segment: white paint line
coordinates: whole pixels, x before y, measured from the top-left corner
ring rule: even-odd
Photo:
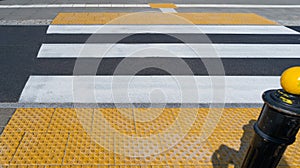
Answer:
[[[72,8],[73,6],[73,4],[60,4],[60,7],[68,8]],[[50,7],[51,7],[51,6],[50,5]]]
[[[73,6],[71,7],[77,8],[80,7],[78,8],[86,7],[86,4],[73,4]]]
[[[81,57],[86,58],[110,58],[141,57],[141,58],[146,57],[187,58],[300,58],[300,44],[177,44],[168,43],[150,44],[112,44],[108,43],[98,44],[90,44],[42,44],[38,54],[38,58],[77,58]]]
[[[146,25],[50,25],[47,30],[47,34],[122,34],[145,33],[185,33],[202,34],[200,33],[207,34],[299,34],[299,32],[295,31],[284,26],[276,26],[278,25],[273,26],[247,25],[150,25],[152,26]]]
[[[131,7],[138,8],[144,8],[151,7],[147,4],[33,4],[29,5],[0,5],[0,8],[96,8],[133,8]]]
[[[262,76],[186,76],[30,76],[30,77],[19,99],[19,103],[224,103],[262,103],[261,96],[264,91],[270,89],[279,88],[280,77]]]
[[[98,4],[98,7],[107,8],[111,8],[112,6],[112,4]]]
[[[59,4],[51,4],[46,7],[51,8],[58,8],[62,6]]]
[[[300,5],[265,5],[247,4],[176,4],[177,7],[194,8],[300,8]]]
[[[177,13],[177,11],[175,9],[171,8],[160,8],[161,12],[164,13]]]
[[[110,7],[123,8],[124,8],[124,4],[111,4],[112,6]]]
[[[145,8],[150,7],[149,4],[32,4],[28,5],[0,5],[0,8],[59,8],[57,7],[66,8],[93,8],[97,6],[101,8],[112,8],[110,7],[119,8],[133,8],[131,7],[138,8]],[[300,8],[300,5],[261,5],[241,4],[174,4],[178,7],[187,8]]]
[[[99,4],[86,4],[86,7],[89,8],[98,8],[99,6]]]

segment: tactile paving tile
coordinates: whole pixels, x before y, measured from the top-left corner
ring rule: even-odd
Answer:
[[[2,165],[8,165],[14,154],[24,133],[22,132],[4,132],[0,137],[0,168],[1,166]]]
[[[246,152],[253,134],[253,125],[260,112],[258,108],[245,109],[241,108],[221,109],[196,108],[152,109],[109,108],[101,109],[69,109],[60,108],[56,109],[18,109],[0,138],[0,165],[14,167],[19,166],[38,167],[92,167],[185,167],[222,167],[227,166],[232,167],[240,165]],[[289,146],[279,167],[299,167],[300,163],[299,153],[300,135],[298,134],[297,140],[293,145]],[[34,120],[41,121],[35,125],[27,123]]]
[[[221,114],[222,112],[220,120],[218,122],[216,129],[219,131],[239,131],[243,130],[243,128],[249,121],[250,120],[256,120],[257,118],[253,113],[253,111],[257,111],[260,112],[260,110],[258,107],[257,109],[253,108],[249,109],[245,108],[241,109],[242,108],[226,108],[226,110],[219,109],[219,110]]]
[[[10,165],[9,168],[45,168],[45,166],[43,165],[20,165],[22,166],[18,165]],[[58,166],[52,166],[53,168],[56,167],[60,167]]]
[[[197,133],[190,132],[192,133],[177,134],[171,133],[167,133],[163,135],[162,139],[164,139],[162,147],[166,150],[164,153],[168,165],[180,165],[193,166],[200,167],[209,164],[211,155],[213,152],[208,142],[204,139],[200,138],[202,133],[200,132],[195,132]],[[169,139],[168,141],[166,140]]]
[[[54,113],[54,109],[48,108],[23,108],[21,109],[17,109],[16,111],[9,122],[10,123],[6,126],[4,131],[11,132],[19,131],[24,132],[42,132],[46,131],[49,125],[51,118],[52,114]]]
[[[182,111],[178,108],[171,108],[173,109],[167,108],[169,109],[157,108],[148,109],[146,108],[138,108],[134,109],[134,115],[137,134],[144,136],[148,136],[160,133],[164,131],[169,131],[170,127],[173,127],[173,132],[180,132],[181,130],[180,126],[181,128],[180,122],[176,119],[178,119],[179,112]]]
[[[203,129],[204,124],[206,123],[210,124],[214,121],[210,121],[206,122],[206,121],[209,117],[208,117],[209,112],[210,114],[214,113],[214,111],[210,112],[208,108],[199,108],[201,109],[195,108],[182,108],[184,109],[179,109],[181,110],[180,115],[178,118],[180,120],[181,124],[181,131],[186,132],[202,132],[206,129]],[[215,116],[214,116],[209,118],[215,118]]]
[[[95,12],[91,13],[59,13],[54,19],[51,24],[71,24],[75,25],[82,24],[128,24],[132,24],[136,25],[141,24],[147,25],[156,24],[161,24],[165,25],[172,24],[221,24],[226,25],[230,24],[235,25],[276,25],[276,23],[263,17],[253,13],[172,13],[172,14],[156,12],[150,12],[128,13],[100,13]]]
[[[53,132],[41,132],[35,133],[29,132],[27,133],[26,133],[17,150],[11,162],[12,165],[30,165],[34,164],[41,165],[54,164],[52,165],[62,164],[63,159],[69,135],[69,133],[63,132],[64,133],[57,132],[51,133]]]
[[[149,3],[150,7],[153,8],[177,8],[177,6],[175,4],[171,3]]]
[[[50,125],[48,129],[49,132],[58,131],[77,132],[83,132],[85,131],[90,132],[92,127],[93,119],[93,114],[94,110],[93,109],[89,109],[71,108],[73,109],[68,108],[64,108],[64,109],[59,108],[57,109],[56,109],[52,118],[51,121]]]
[[[110,137],[105,134],[97,133],[90,133],[90,134],[83,132],[79,133],[71,133],[70,136],[67,146],[66,153],[63,164],[70,165],[110,165],[114,164],[114,143],[113,138],[109,139],[107,138]]]
[[[106,109],[95,109],[94,113],[93,132],[110,132],[112,131],[121,133],[131,135],[136,133],[135,125],[133,117],[133,113],[132,109],[126,108],[118,108],[120,109],[112,108],[108,108]]]
[[[158,136],[146,137],[146,138],[142,136],[123,136],[119,134],[115,134],[115,164],[118,165],[141,165],[139,164],[148,165],[157,165],[166,164],[166,160],[164,156],[159,154],[162,152],[161,142],[161,138]]]

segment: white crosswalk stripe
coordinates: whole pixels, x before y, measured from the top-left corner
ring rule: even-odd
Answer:
[[[51,103],[68,103],[72,102],[77,103],[165,103],[261,103],[261,95],[265,90],[270,89],[279,88],[279,77],[261,76],[31,76],[23,91],[20,101],[22,103],[36,102]],[[219,85],[213,86],[217,81]],[[222,98],[223,94],[226,96]]]
[[[96,33],[107,34],[142,33],[182,33],[197,34],[201,33],[206,34],[299,34],[299,32],[295,31],[284,26],[275,25],[214,25],[150,25],[152,26],[146,25],[50,25],[47,31],[47,34],[98,34]]]
[[[261,94],[266,90],[280,88],[279,76],[196,76],[192,75],[186,76],[156,76],[151,74],[146,76],[134,76],[130,75],[120,76],[109,75],[105,76],[74,76],[47,75],[43,76],[35,75],[30,76],[29,80],[24,88],[19,100],[20,103],[262,103]],[[119,43],[115,44],[107,43],[89,43],[85,44],[77,43],[44,43],[41,47],[37,56],[38,59],[47,59],[86,58],[158,58],[195,58],[199,59],[206,58],[230,58],[247,59],[251,58],[256,59],[264,58],[269,59],[278,59],[283,58],[290,59],[295,59],[300,58],[300,44],[229,44],[215,43],[211,44],[203,43],[191,43],[187,44],[181,43]],[[286,27],[277,25],[273,26],[247,25],[197,25],[193,26],[189,25],[140,25],[50,25],[47,31],[47,35],[59,35],[102,34],[117,34],[154,33],[169,34],[167,33],[188,34],[215,34],[250,35],[254,34],[259,35],[269,34],[292,35],[297,35],[300,33]],[[143,50],[143,54],[134,54],[135,52]]]
[[[158,44],[44,44],[42,45],[38,54],[38,58],[111,58],[138,57],[142,58],[147,57],[163,57],[172,58],[176,57],[181,58],[282,58],[283,56],[286,58],[300,58],[300,44],[180,44],[160,43]],[[143,55],[135,54],[135,52],[142,51]]]

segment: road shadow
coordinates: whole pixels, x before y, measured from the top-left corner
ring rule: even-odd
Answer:
[[[256,121],[254,120],[250,120],[249,123],[243,126],[243,130],[244,132],[242,137],[240,140],[241,142],[240,147],[238,151],[234,149],[223,144],[221,144],[219,148],[214,152],[211,158],[212,163],[214,168],[226,168],[234,166],[236,168],[242,167],[241,166],[241,165],[248,149],[251,140],[254,134],[253,125],[254,125]],[[283,167],[288,168],[290,167],[286,161],[284,157],[280,160],[280,165],[285,166]]]

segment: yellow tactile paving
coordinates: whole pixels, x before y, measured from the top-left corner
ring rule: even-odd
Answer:
[[[75,109],[18,109],[10,121],[0,138],[0,166],[4,167],[8,166],[13,167],[21,166],[36,167],[93,167],[151,167],[188,167],[220,167],[228,165],[230,167],[239,166],[248,148],[250,139],[254,133],[252,127],[260,112],[260,108],[228,108],[224,109],[192,108],[169,108],[165,109],[157,108],[132,108]],[[300,134],[297,140],[293,145],[288,147],[280,167],[300,167],[300,161]],[[36,124],[28,124],[30,120]],[[42,123],[32,121],[36,120]]]
[[[41,165],[54,164],[52,165],[62,164],[62,162],[64,155],[65,148],[68,141],[69,133],[65,132],[37,132],[39,133],[27,132],[29,133],[25,133],[25,135],[20,143],[19,147],[18,148],[11,161],[12,166],[13,165],[24,165],[24,164],[32,165],[34,164]]]
[[[0,137],[0,166],[3,165],[8,165],[14,154],[18,146],[18,145],[24,134],[25,133],[19,132],[4,132]]]
[[[52,22],[52,24],[126,24],[150,24],[148,25],[155,24],[203,24],[230,25],[234,24],[243,25],[271,25],[278,24],[254,13],[171,13],[173,14],[163,13],[146,12],[144,13],[59,13]]]
[[[134,109],[135,124],[137,133],[144,136],[148,135],[147,136],[160,133],[167,130],[167,129],[171,127],[171,125],[175,123],[179,114],[180,110],[180,109],[176,108],[165,110],[167,109],[156,108],[150,109],[145,108],[143,109]],[[179,132],[180,130],[180,123],[176,124],[179,125],[173,131]]]
[[[17,131],[22,132],[41,132],[46,131],[50,123],[51,118],[54,112],[54,109],[32,108],[34,109],[18,109],[14,115],[12,117],[10,121],[10,124],[7,125],[4,131],[5,132],[13,132]]]
[[[97,142],[102,140],[106,137],[104,135],[100,136],[96,135],[96,136],[90,135],[87,133],[81,132],[79,133],[71,133],[70,135],[70,139],[69,139],[66,151],[66,155],[64,159],[64,163],[62,164],[73,165],[88,165],[86,164],[95,165],[110,165],[114,164],[114,144],[113,140],[109,141],[108,139],[107,141],[107,145],[104,146],[109,148],[106,149],[98,144]],[[99,139],[98,140],[94,138],[96,137]]]
[[[171,3],[149,3],[150,7],[153,8],[177,8],[177,6],[175,4]]]
[[[164,153],[168,165],[188,165],[201,166],[210,164],[210,157],[212,156],[213,152],[210,146],[207,141],[203,141],[200,137],[202,133],[198,132],[199,133],[189,133],[185,136],[183,138],[178,136],[176,138],[176,134],[170,133],[168,133],[162,136],[173,137],[173,141],[177,139],[178,143],[171,148],[167,150]],[[163,146],[168,146],[167,144],[163,144]],[[161,142],[164,143],[171,143],[169,142]]]
[[[122,109],[109,108],[105,109],[97,109],[94,111],[94,115],[93,132],[111,132],[105,123],[105,121],[106,121],[111,124],[111,128],[112,128],[119,132],[123,134],[129,134],[127,135],[135,134],[136,131],[133,117],[133,113],[132,109]]]
[[[228,108],[222,112],[222,116],[219,121],[216,129],[224,131],[240,131],[244,129],[245,123],[249,122],[249,119],[257,119],[257,117],[252,113],[256,113],[255,112],[259,114],[261,110],[260,108],[254,108],[247,110],[249,109],[243,109],[243,111],[239,111],[238,109],[232,108]]]
[[[56,109],[52,117],[48,130],[49,132],[56,131],[62,131],[79,132],[83,132],[85,131],[90,132],[92,127],[93,109],[71,109],[68,108],[64,109]],[[79,118],[81,119],[79,121],[78,117]]]

